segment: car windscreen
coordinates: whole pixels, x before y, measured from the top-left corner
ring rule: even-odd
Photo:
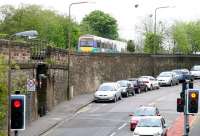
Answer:
[[[193,66],[191,70],[198,71],[200,71],[200,66]]]
[[[127,87],[128,86],[128,82],[126,81],[119,81],[116,83],[119,83],[121,87]]]
[[[150,118],[144,118],[140,120],[137,126],[138,127],[161,127],[161,123],[160,119]]]
[[[183,71],[177,70],[173,70],[173,72],[174,72],[178,75],[182,75],[183,73]]]
[[[172,75],[172,73],[166,72],[162,73],[160,73],[159,77],[171,77]]]
[[[98,91],[112,91],[113,89],[113,87],[108,85],[103,85],[99,87]]]
[[[156,112],[154,108],[141,108],[137,109],[134,113],[135,116],[155,116],[156,114]]]

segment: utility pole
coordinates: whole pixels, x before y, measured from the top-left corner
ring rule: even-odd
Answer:
[[[68,56],[67,54],[68,58],[68,66],[67,64],[68,70],[68,77],[67,80],[68,78],[67,85],[67,99],[70,99],[70,60],[71,46],[71,34],[72,28],[71,30],[72,25],[71,20],[71,7],[74,5],[83,4],[88,3],[90,2],[84,1],[83,2],[79,2],[71,3],[68,8],[68,10],[69,16],[68,14],[69,19],[69,23],[68,36]]]

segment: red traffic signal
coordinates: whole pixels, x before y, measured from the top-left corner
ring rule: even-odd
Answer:
[[[177,98],[177,112],[184,112],[184,100],[181,98]]]
[[[11,110],[11,129],[16,130],[24,130],[25,128],[25,108],[26,108],[25,104],[26,102],[25,95],[21,95],[15,94],[17,95],[11,95],[11,108],[10,106]]]
[[[20,108],[22,106],[22,102],[19,100],[14,100],[13,103],[13,107],[16,108]]]

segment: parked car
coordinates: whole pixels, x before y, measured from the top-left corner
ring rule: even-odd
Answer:
[[[133,131],[134,131],[135,128],[141,118],[145,116],[160,116],[160,113],[157,107],[153,106],[139,106],[141,107],[137,108],[133,114],[130,114],[131,118],[130,125],[130,130]]]
[[[175,72],[177,76],[176,76],[180,83],[185,81],[186,80],[192,80],[193,82],[193,76],[191,75],[189,70],[187,69],[175,69],[171,71],[174,72]]]
[[[144,82],[139,80],[140,79],[134,78],[129,78],[128,80],[133,84],[134,88],[134,89],[138,94],[142,92],[147,92],[148,91],[148,87],[147,86]]]
[[[147,86],[149,90],[158,89],[160,88],[158,87],[160,87],[158,82],[157,79],[153,78],[155,77],[149,76],[141,76],[140,78],[139,76],[139,81],[143,81]]]
[[[168,132],[167,126],[165,120],[162,116],[153,116],[149,117],[145,117],[141,119],[140,120],[133,133],[133,136],[167,136],[167,130]]]
[[[169,71],[165,71],[167,72],[161,72],[157,78],[158,81],[160,86],[167,85],[174,86],[172,85],[177,85],[179,82],[177,78],[177,76],[175,72]]]
[[[94,98],[95,102],[102,101],[111,101],[116,102],[117,100],[121,100],[122,97],[121,94],[120,88],[118,83],[114,82],[108,82],[110,83],[105,83],[101,84],[97,90],[94,95]]]
[[[194,78],[200,78],[200,65],[195,65],[191,68],[190,73]]]
[[[116,82],[121,85],[120,86],[122,96],[127,97],[128,97],[130,93],[133,97],[135,94],[135,92],[133,84],[129,81],[127,80],[121,80]]]

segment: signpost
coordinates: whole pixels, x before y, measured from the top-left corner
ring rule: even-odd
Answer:
[[[30,91],[36,91],[36,83],[35,79],[27,79],[27,83],[26,87],[27,85],[27,90]]]

